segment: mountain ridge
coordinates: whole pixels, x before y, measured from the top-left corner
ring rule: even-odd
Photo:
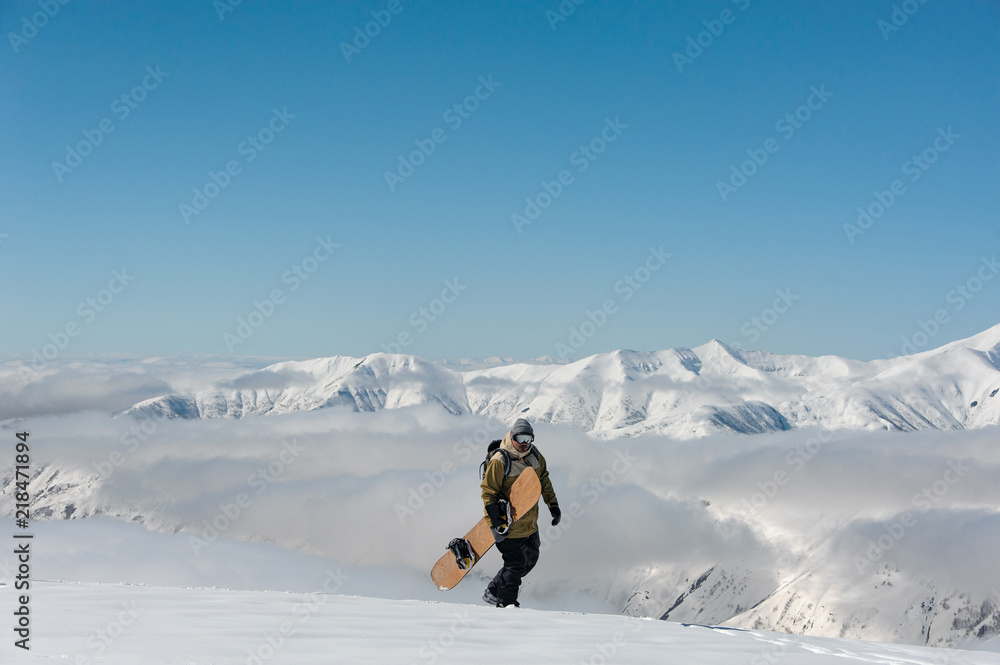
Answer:
[[[735,349],[715,339],[702,345],[644,352],[622,349],[594,355],[567,364],[519,363],[460,369],[411,355],[378,352],[363,357],[337,356],[301,361],[282,361],[244,375],[230,382],[187,394],[170,394],[144,400],[119,413],[141,418],[237,418],[334,407],[371,411],[433,403],[453,414],[476,413],[507,422],[523,415],[543,423],[566,424],[603,439],[654,432],[678,438],[696,438],[718,432],[757,433],[809,426],[832,429],[913,431],[924,429],[949,430],[1000,424],[1000,328],[999,324],[977,335],[909,356],[867,361],[828,356],[785,355]]]

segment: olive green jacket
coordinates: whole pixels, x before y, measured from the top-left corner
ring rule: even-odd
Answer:
[[[504,465],[502,453],[496,452],[487,464],[481,487],[484,506],[492,503],[501,498],[507,498],[517,477],[529,466],[535,470],[540,480],[542,498],[550,509],[558,505],[556,496],[549,477],[545,459],[534,445],[523,455],[515,450],[509,431],[500,446],[510,456],[511,464],[508,476],[504,479]],[[507,538],[523,538],[529,536],[538,530],[538,521],[539,509],[537,503],[513,524],[506,535]]]

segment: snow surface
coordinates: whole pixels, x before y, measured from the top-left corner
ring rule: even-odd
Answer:
[[[889,665],[983,665],[1000,663],[1000,656],[987,653],[787,635],[763,631],[716,628],[626,617],[400,600],[385,600],[343,595],[231,591],[219,589],[77,584],[35,581],[31,597],[33,615],[30,653],[14,647],[9,633],[0,643],[3,662],[13,665],[54,662],[138,665],[172,664],[347,663],[393,664],[397,663],[486,664],[535,663],[558,664],[599,663],[723,665],[738,663],[837,664],[849,662]],[[13,586],[0,586],[0,607],[15,606]],[[328,580],[317,580],[318,589]]]

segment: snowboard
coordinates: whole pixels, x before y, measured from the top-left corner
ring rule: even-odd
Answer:
[[[456,586],[493,545],[495,541],[485,516],[465,535],[465,539],[471,546],[473,557],[464,569],[459,566],[456,556],[450,549],[441,557],[433,567],[431,573],[432,579],[440,590],[448,590]],[[528,466],[517,478],[513,484],[508,498],[512,511],[512,524],[536,505],[541,495],[541,486],[537,475],[533,469]]]

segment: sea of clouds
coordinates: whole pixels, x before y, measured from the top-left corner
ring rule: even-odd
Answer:
[[[488,440],[501,437],[508,425],[473,415],[454,416],[433,405],[365,413],[335,408],[243,419],[137,421],[112,415],[130,400],[198,384],[236,382],[249,366],[171,362],[143,372],[136,363],[68,366],[13,388],[10,365],[2,369],[6,402],[0,437],[13,440],[15,431],[30,431],[34,471],[60,472],[61,490],[33,500],[54,508],[51,520],[36,519],[35,570],[40,578],[76,581],[310,591],[333,569],[349,579],[343,592],[370,596],[475,602],[501,561],[494,551],[457,589],[442,595],[429,580],[429,570],[451,538],[462,535],[482,515],[478,471]],[[723,435],[681,442],[654,435],[603,442],[562,426],[536,425],[536,444],[545,456],[565,519],[554,528],[541,508],[543,549],[539,565],[526,581],[524,593],[540,607],[620,612],[638,587],[661,594],[646,606],[662,613],[694,578],[715,565],[754,572],[752,585],[775,586],[822,551],[820,573],[862,586],[887,565],[911,581],[932,580],[939,588],[977,590],[986,598],[1000,583],[994,556],[1000,546],[1000,427],[972,431],[903,433],[800,430],[753,436]],[[3,516],[12,515],[12,453],[0,460]],[[73,519],[59,519],[71,502]],[[0,556],[1,575],[12,562]]]

